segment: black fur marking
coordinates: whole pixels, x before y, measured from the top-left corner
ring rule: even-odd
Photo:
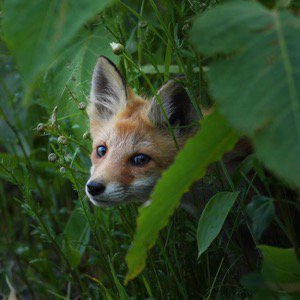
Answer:
[[[110,86],[109,82],[107,78],[103,73],[102,70],[98,70],[97,74],[96,75],[96,87],[97,95],[103,94],[104,95],[110,95],[113,97],[117,97],[117,95],[114,90],[111,89]],[[105,101],[105,97],[102,97],[101,100],[104,101]]]
[[[171,97],[172,97],[172,101],[174,109],[174,112],[169,117],[169,121],[172,126],[184,126],[189,125],[190,119],[189,121],[190,110],[192,109],[189,97],[186,91],[182,86],[179,86],[175,88],[174,92]]]
[[[117,67],[110,59],[105,56],[101,55],[103,56],[98,57],[100,58],[104,58],[115,70],[121,79],[125,90],[125,94],[127,98],[126,80],[125,82],[125,80],[121,73]]]

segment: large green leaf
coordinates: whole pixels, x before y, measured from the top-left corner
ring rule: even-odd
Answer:
[[[290,282],[300,282],[300,265],[296,255],[294,249],[283,249],[270,246],[262,245],[258,247],[262,252],[264,258],[262,268],[262,273],[265,277],[274,281],[283,283]]]
[[[300,264],[294,249],[283,249],[275,247],[262,245],[258,247],[262,252],[263,256],[262,274],[266,281],[269,282],[269,288],[278,291],[280,295],[284,291],[293,294],[298,296],[291,299],[299,299],[300,293]]]
[[[100,55],[104,55],[108,57],[112,60],[117,63],[117,58],[114,54],[110,46],[112,39],[108,32],[103,25],[98,25],[97,30],[91,33],[87,30],[83,31],[73,45],[64,51],[53,66],[51,71],[47,75],[46,82],[48,83],[49,97],[60,100],[64,94],[69,88],[79,101],[85,101],[90,89],[90,83],[93,69]]]
[[[251,293],[255,294],[252,299],[299,299],[300,293],[300,264],[294,249],[285,249],[264,245],[258,246],[263,256],[262,269],[260,274],[256,273],[251,273],[243,277],[241,280],[242,285],[246,287]]]
[[[238,138],[235,132],[229,126],[223,117],[217,111],[203,120],[201,130],[192,138],[187,143],[177,156],[174,163],[163,175],[161,179],[156,186],[154,191],[151,197],[152,201],[140,209],[137,221],[137,232],[131,249],[128,251],[126,259],[128,267],[127,281],[132,279],[142,271],[145,265],[147,250],[153,246],[160,230],[167,225],[168,220],[178,205],[181,197],[189,188],[193,182],[204,176],[207,166],[221,158],[223,154],[232,149]]]
[[[197,232],[197,236],[198,250],[199,256],[206,251],[212,242],[217,236],[220,232],[227,216],[238,196],[240,192],[220,192],[213,196],[206,205],[201,215],[198,225]]]
[[[258,155],[264,162],[266,166],[287,180],[293,185],[300,186],[300,57],[300,19],[285,10],[270,10],[255,1],[232,1],[218,6],[204,13],[196,20],[191,33],[192,39],[202,53],[209,55],[225,54],[225,57],[214,60],[207,75],[212,93],[222,112],[236,129],[250,136],[256,148]]]
[[[31,83],[41,71],[45,70],[63,48],[76,34],[83,24],[102,10],[111,0],[79,0],[75,1],[53,0],[41,0],[37,1],[17,0],[8,0],[4,2],[4,12],[3,29],[5,40],[15,56],[18,65],[27,82]]]

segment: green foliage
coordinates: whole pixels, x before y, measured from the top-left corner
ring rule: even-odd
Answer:
[[[70,258],[69,262],[72,268],[76,268],[79,264],[82,256],[85,251],[87,245],[88,245],[90,237],[90,229],[87,218],[84,214],[82,207],[82,203],[78,202],[72,213],[69,218],[63,233],[64,245],[63,249],[65,253],[66,257]]]
[[[109,35],[105,29],[103,24],[100,24],[94,32],[90,32],[86,30],[82,32],[77,40],[60,55],[46,79],[48,83],[49,97],[55,99],[61,99],[64,94],[68,95],[70,91],[76,96],[76,100],[85,102],[89,92],[91,76],[94,67],[100,53],[108,57],[112,60],[117,62],[116,58],[111,51]]]
[[[15,296],[19,299],[228,299],[261,298],[299,298],[298,228],[294,221],[300,209],[298,192],[287,188],[286,183],[296,186],[299,182],[299,131],[299,38],[299,4],[295,1],[261,1],[268,9],[253,1],[224,1],[220,0],[190,1],[169,0],[153,1],[46,1],[6,0],[0,2],[0,211],[0,299]],[[138,216],[137,203],[103,210],[90,205],[84,191],[89,174],[91,141],[89,136],[86,108],[92,70],[99,55],[106,55],[118,65],[128,84],[136,93],[151,97],[163,82],[180,74],[185,74],[184,85],[200,118],[202,109],[217,103],[215,113],[202,121],[199,133],[191,139],[159,182],[149,203],[142,207]],[[178,207],[181,197],[198,178],[201,184],[191,204],[206,206],[201,218],[198,233],[199,244],[209,248],[197,261],[197,220]],[[252,139],[256,151],[245,157],[235,153],[233,170],[227,162],[230,152],[220,159],[225,152],[232,148],[239,134],[245,134]],[[263,244],[265,235],[272,244],[278,243],[288,249],[260,246],[264,258],[249,255],[258,237]],[[252,273],[243,281],[248,283],[241,287],[239,274],[245,264]],[[124,285],[127,269],[125,257],[128,250],[129,280],[144,268],[142,275]],[[124,52],[116,56],[109,45],[113,42],[122,44]],[[264,170],[260,159],[272,170],[284,178],[284,182]],[[222,226],[227,215],[232,226]],[[190,29],[194,16],[198,16],[191,34]],[[257,268],[261,263],[264,269],[258,274]],[[147,251],[151,246],[147,262],[145,267]],[[190,35],[197,47],[190,44]]]
[[[217,237],[221,230],[228,214],[236,200],[239,194],[238,192],[220,192],[210,199],[206,205],[202,213],[198,225],[197,232],[198,254],[199,258],[208,248],[216,237]]]
[[[3,31],[6,42],[12,51],[16,58],[17,63],[21,72],[28,83],[34,81],[37,75],[46,70],[69,42],[73,39],[76,34],[82,27],[82,25],[105,7],[111,1],[107,0],[98,1],[88,0],[72,2],[58,1],[54,0],[52,1],[44,0],[36,2],[34,1],[30,2],[25,0],[4,1],[4,9]]]
[[[294,249],[283,249],[275,247],[263,245],[259,247],[263,255],[263,261],[261,274],[264,282],[264,285],[260,287],[257,293],[256,298],[261,299],[263,295],[274,298],[280,298],[284,293],[288,299],[298,299],[300,295],[299,283],[300,279],[300,268],[299,261],[296,254]]]
[[[258,247],[262,252],[264,260],[263,259],[262,272],[263,276],[268,279],[275,283],[286,283],[299,282],[300,276],[300,266],[294,249],[282,249],[270,246],[263,245]]]
[[[14,184],[16,184],[20,181],[22,180],[22,170],[20,170],[19,165],[18,156],[7,153],[0,153],[0,166],[1,172],[0,177]]]
[[[224,58],[217,59],[210,66],[207,76],[212,94],[220,107],[220,111],[226,116],[235,129],[251,138],[257,151],[257,155],[262,159],[266,166],[295,186],[299,186],[300,180],[300,80],[300,51],[300,21],[298,17],[285,10],[270,10],[253,1],[232,1],[214,8],[204,13],[195,21],[191,35],[193,41],[203,54],[211,56],[221,54]]]
[[[257,247],[261,252],[263,256],[263,260],[260,273],[254,273],[246,275],[242,278],[241,283],[254,294],[253,299],[298,299],[300,294],[299,284],[300,276],[300,269],[299,260],[295,252],[296,249],[284,249],[276,247],[263,245]]]
[[[247,208],[247,212],[250,218],[251,218],[252,226],[252,230],[253,234],[257,240],[259,240],[263,232],[275,217],[275,209],[273,201],[274,200],[264,196],[254,196],[249,204],[248,204]]]
[[[223,154],[232,149],[238,138],[235,132],[231,130],[226,121],[219,113],[215,112],[201,123],[201,128],[200,132],[190,139],[182,150],[180,151],[173,164],[162,176],[151,196],[151,202],[140,209],[139,216],[137,220],[137,232],[132,246],[127,255],[126,259],[128,266],[128,273],[126,278],[126,282],[135,277],[142,271],[145,265],[147,250],[153,247],[158,235],[159,230],[166,226],[169,218],[179,204],[179,200],[184,193],[187,192],[192,183],[204,176],[207,166],[221,158]]]

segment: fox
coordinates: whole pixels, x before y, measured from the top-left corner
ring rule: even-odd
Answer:
[[[109,207],[131,202],[143,202],[147,201],[155,185],[163,172],[173,161],[176,154],[183,146],[187,139],[196,132],[196,127],[191,125],[199,120],[187,92],[178,78],[172,79],[164,84],[150,101],[144,97],[135,94],[127,84],[115,64],[105,56],[100,56],[93,71],[89,104],[87,110],[90,122],[90,131],[93,142],[93,149],[90,157],[92,164],[90,177],[86,184],[86,194],[93,204],[100,207]],[[168,125],[172,127],[178,146],[174,141],[174,137],[170,134]],[[159,106],[158,97],[162,102]]]

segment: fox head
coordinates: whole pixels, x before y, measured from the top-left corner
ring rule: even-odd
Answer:
[[[171,134],[169,133],[167,123],[171,125],[179,147],[183,145],[184,141],[193,133],[194,129],[189,125],[196,120],[195,112],[186,91],[178,81],[170,80],[158,90],[157,94],[162,104],[163,110],[155,97],[150,101],[134,94],[132,90],[128,87],[116,66],[107,58],[102,56],[98,60],[93,73],[91,88],[90,103],[88,109],[90,121],[90,130],[93,141],[93,150],[91,154],[91,175],[86,185],[86,193],[94,205],[105,207],[135,201],[146,201],[161,173],[171,164],[178,149]]]

